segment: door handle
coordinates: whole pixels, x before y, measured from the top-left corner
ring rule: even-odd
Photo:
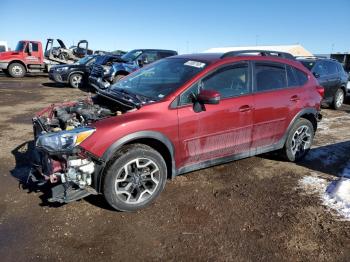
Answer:
[[[295,102],[300,100],[300,99],[298,95],[294,95],[290,98],[290,102],[291,101]]]
[[[241,112],[246,112],[251,111],[252,108],[248,105],[244,105],[240,107],[239,110]]]

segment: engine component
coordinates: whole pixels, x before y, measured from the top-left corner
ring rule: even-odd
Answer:
[[[94,163],[93,162],[88,160],[89,159],[74,159],[68,161],[68,168],[66,173],[65,174],[61,173],[60,176],[62,183],[68,182],[72,182],[79,186],[82,189],[86,187],[87,186],[91,185],[92,181],[91,175],[92,175],[95,169]]]

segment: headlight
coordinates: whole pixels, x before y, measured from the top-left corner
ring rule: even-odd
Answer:
[[[50,152],[67,152],[72,150],[73,148],[81,143],[96,131],[94,128],[86,127],[78,128],[68,131],[63,131],[55,133],[51,133],[40,135],[37,139],[36,143],[36,147],[45,149]]]
[[[56,68],[56,71],[60,72],[65,71],[66,71],[70,68],[68,67],[60,67]]]

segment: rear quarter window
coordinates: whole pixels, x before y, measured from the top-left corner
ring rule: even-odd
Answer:
[[[298,83],[299,81],[299,86],[301,86],[305,85],[308,81],[308,75],[302,71],[296,68],[294,68],[294,71],[297,77]]]

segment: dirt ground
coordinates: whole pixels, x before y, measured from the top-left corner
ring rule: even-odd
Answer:
[[[0,75],[0,261],[109,261],[113,260],[174,261],[350,261],[350,222],[343,221],[323,206],[317,196],[305,192],[297,185],[302,176],[317,175],[332,180],[341,172],[350,155],[350,101],[339,111],[323,109],[324,118],[317,133],[314,147],[304,162],[296,164],[284,162],[272,154],[254,157],[190,173],[168,182],[164,191],[153,206],[136,213],[122,213],[111,210],[101,196],[94,196],[66,205],[48,205],[42,192],[33,192],[20,186],[18,178],[23,179],[29,167],[32,134],[31,117],[35,112],[51,103],[74,99],[88,94],[82,91],[55,85],[44,76],[15,80]]]

